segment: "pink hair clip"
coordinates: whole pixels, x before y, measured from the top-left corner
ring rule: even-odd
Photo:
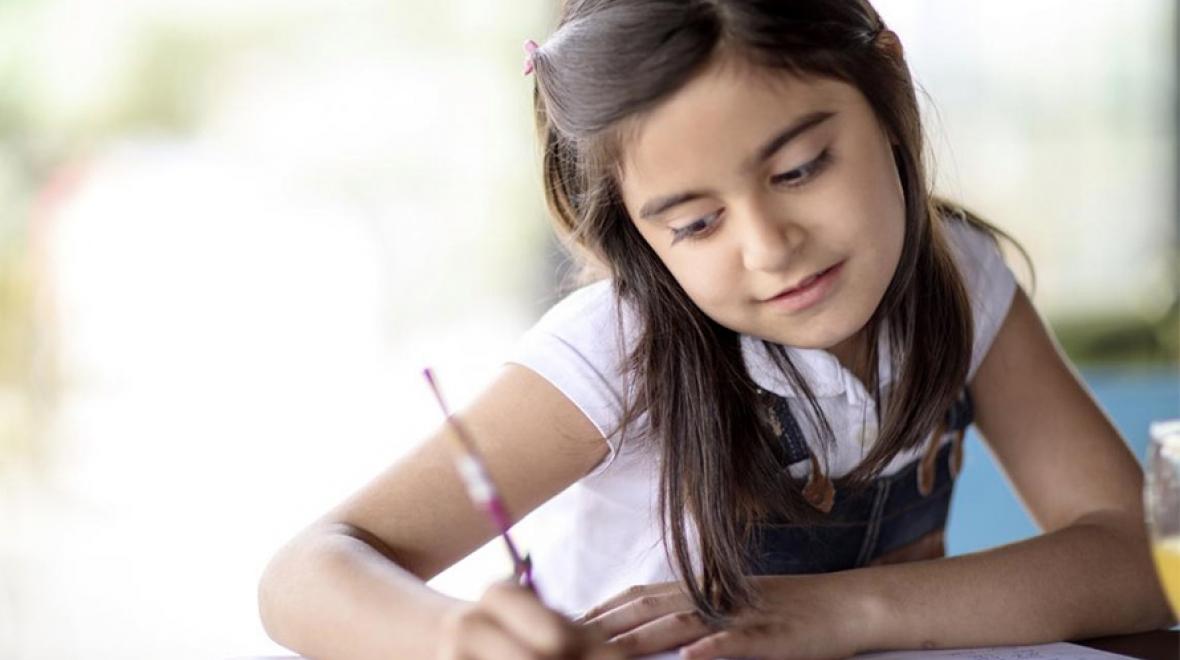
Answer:
[[[539,47],[537,43],[531,39],[525,41],[523,47],[526,53],[524,62],[523,75],[528,75],[534,72],[534,54]]]

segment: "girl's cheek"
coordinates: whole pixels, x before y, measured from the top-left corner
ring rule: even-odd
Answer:
[[[738,289],[738,281],[731,278],[723,277],[713,274],[712,278],[706,269],[697,268],[686,273],[680,281],[690,299],[709,316],[720,321],[719,316],[728,316],[724,310],[734,307],[744,297],[744,292]]]

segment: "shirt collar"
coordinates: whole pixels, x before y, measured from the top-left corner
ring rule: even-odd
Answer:
[[[846,397],[850,403],[859,403],[872,398],[861,382],[830,353],[826,350],[785,346],[787,354],[816,397]],[[785,397],[801,398],[802,394],[787,378],[770,356],[761,339],[743,334],[741,340],[743,356],[749,373],[758,386]],[[878,371],[882,388],[893,381],[892,356],[887,331],[883,329],[878,336]]]

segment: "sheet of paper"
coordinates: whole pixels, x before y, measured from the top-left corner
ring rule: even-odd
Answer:
[[[1042,645],[925,651],[904,651],[863,654],[854,657],[865,660],[1022,660],[1110,660],[1131,657],[1098,650],[1070,643],[1053,643]],[[641,660],[678,660],[679,656],[678,652],[669,652],[644,656]]]
[[[1043,660],[1104,659],[1131,658],[1128,656],[1102,651],[1071,643],[1053,643],[1040,645],[928,651],[889,652],[859,655],[855,657],[870,660],[899,660],[917,658],[928,660]]]

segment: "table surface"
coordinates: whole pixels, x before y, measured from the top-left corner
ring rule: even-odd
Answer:
[[[1084,646],[1145,660],[1180,660],[1180,630],[1159,630],[1131,635],[1106,637],[1072,642]],[[299,656],[287,655],[283,656],[254,656],[233,658],[230,660],[299,660]]]
[[[1180,631],[1174,630],[1160,630],[1132,635],[1108,637],[1075,642],[1079,644],[1102,650],[1125,655],[1146,660],[1180,660]]]

